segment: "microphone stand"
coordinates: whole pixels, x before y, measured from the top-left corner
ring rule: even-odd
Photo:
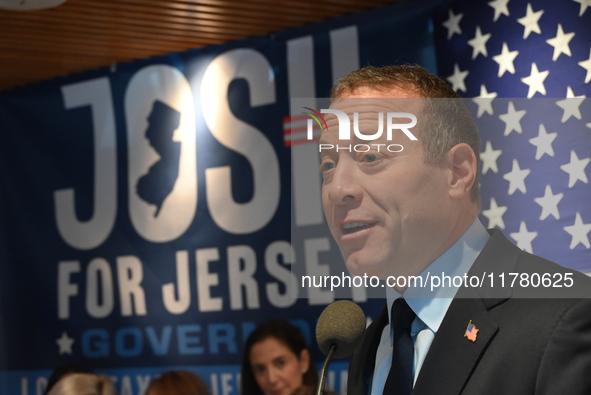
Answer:
[[[316,395],[322,395],[324,390],[325,383],[327,370],[329,365],[336,350],[337,346],[334,344],[332,344],[322,367],[318,385],[316,393]]]

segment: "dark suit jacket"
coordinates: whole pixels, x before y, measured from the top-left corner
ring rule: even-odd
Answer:
[[[499,283],[494,288],[461,288],[449,308],[430,348],[413,389],[413,395],[492,394],[496,395],[519,394],[551,394],[566,395],[591,394],[591,298],[579,296],[591,295],[591,278],[575,271],[572,275],[575,287],[546,289],[548,298],[538,298],[539,288],[517,289],[501,288]],[[468,275],[480,275],[492,273],[559,273],[556,278],[571,271],[556,264],[522,251],[505,238],[500,231],[491,231],[491,238],[475,262]],[[367,395],[368,383],[372,380],[376,353],[383,328],[387,323],[388,315],[386,308],[367,330],[361,343],[351,357],[348,380],[348,395]],[[469,341],[464,335],[470,319],[480,331],[475,342]],[[567,291],[569,298],[564,298]]]

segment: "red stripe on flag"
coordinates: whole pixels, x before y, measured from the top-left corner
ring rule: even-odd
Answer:
[[[284,146],[289,147],[290,147],[293,145],[310,143],[314,142],[318,142],[320,140],[320,136],[316,136],[318,137],[315,137],[311,140],[306,139],[302,139],[292,140],[288,139],[284,141]]]

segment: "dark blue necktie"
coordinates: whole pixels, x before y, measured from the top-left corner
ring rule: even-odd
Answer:
[[[403,298],[398,298],[394,303],[392,307],[391,318],[391,325],[393,328],[393,345],[392,364],[383,392],[384,395],[410,395],[413,381],[412,370],[414,347],[410,330],[415,314]]]

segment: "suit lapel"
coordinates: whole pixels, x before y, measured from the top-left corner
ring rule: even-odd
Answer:
[[[498,287],[461,288],[451,304],[435,337],[424,362],[413,390],[413,395],[450,394],[456,395],[461,393],[469,378],[478,363],[488,344],[492,341],[499,328],[497,324],[487,312],[491,309],[511,297],[511,288],[502,288]],[[491,231],[491,238],[475,262],[468,274],[484,278],[494,271],[494,276],[501,272],[510,272],[515,270],[520,251],[498,231]],[[478,330],[476,341],[472,342],[464,335],[470,320]]]
[[[422,367],[413,391],[413,395],[448,394],[456,395],[460,393],[486,347],[496,334],[498,327],[494,321],[490,318],[484,305],[480,299],[454,299],[430,348]],[[478,330],[476,341],[472,342],[464,335],[470,320]]]
[[[486,287],[477,288],[461,288],[451,304],[435,337],[423,364],[412,393],[414,395],[456,395],[461,393],[487,346],[494,338],[499,328],[497,324],[487,312],[512,296],[510,288]],[[388,320],[387,308],[380,315],[367,330],[362,342],[357,348],[351,360],[348,395],[368,394],[368,381],[372,379],[375,362],[375,357],[382,331]],[[491,238],[475,262],[468,274],[484,278],[492,273],[494,277],[503,272],[514,272],[521,251],[505,238],[501,231],[490,231]],[[464,334],[470,321],[474,324],[479,331],[475,342],[470,341]]]
[[[361,342],[356,349],[355,354],[351,357],[350,364],[348,382],[348,394],[352,395],[367,394],[369,388],[368,384],[372,379],[375,366],[375,359],[377,350],[383,329],[388,322],[388,312],[386,306],[380,314],[367,329]]]

